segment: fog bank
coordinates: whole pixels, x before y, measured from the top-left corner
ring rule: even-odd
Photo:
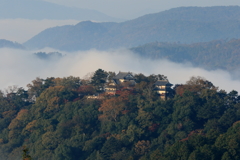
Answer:
[[[129,71],[135,73],[142,73],[146,75],[153,74],[162,74],[168,77],[169,81],[174,84],[185,83],[192,76],[201,76],[212,82],[216,86],[227,91],[230,91],[234,89],[240,92],[240,80],[233,80],[231,74],[222,70],[217,70],[209,71],[199,68],[194,67],[189,63],[181,64],[162,59],[163,60],[152,60],[143,58],[136,55],[130,51],[125,49],[105,51],[92,50],[86,51],[82,51],[71,53],[58,51],[65,55],[60,59],[42,60],[31,54],[39,51],[25,51],[9,49],[0,49],[0,54],[2,58],[0,60],[0,72],[1,76],[0,81],[0,90],[12,85],[17,85],[20,87],[24,87],[34,79],[38,77],[44,78],[49,77],[55,77],[78,76],[82,79],[88,72],[93,72],[100,68],[107,71],[114,71],[117,73],[120,71]],[[49,49],[40,50],[48,52],[56,50],[47,48]]]

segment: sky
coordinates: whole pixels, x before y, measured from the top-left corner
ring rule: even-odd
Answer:
[[[106,71],[113,71],[117,73],[120,71],[129,71],[137,74],[142,73],[146,75],[155,74],[162,74],[168,77],[171,84],[183,84],[190,79],[191,76],[201,76],[212,82],[216,86],[229,92],[234,89],[240,92],[240,80],[233,80],[231,76],[228,72],[221,70],[216,70],[208,71],[200,68],[194,67],[189,63],[176,63],[163,59],[153,60],[142,58],[126,49],[102,51],[94,50],[73,52],[73,53],[64,52],[58,51],[66,55],[60,59],[42,60],[32,55],[39,51],[29,51],[10,49],[0,49],[0,56],[2,57],[0,60],[0,75],[2,75],[0,81],[0,89],[3,90],[10,86],[16,85],[19,87],[24,87],[37,77],[43,78],[44,79],[48,77],[62,77],[73,76],[83,78],[88,74],[93,72],[100,68]],[[50,52],[55,50],[47,48],[40,51]]]
[[[129,19],[136,18],[139,16],[149,13],[153,13],[162,11],[177,7],[188,6],[223,6],[236,5],[240,5],[240,0],[166,0],[113,0],[62,0],[44,0],[50,2],[67,6],[97,10],[110,16],[111,16],[124,19]]]
[[[4,39],[12,41],[15,41],[19,43],[23,43],[47,28],[65,25],[74,25],[78,23],[80,21],[74,20],[46,20],[48,19],[42,20],[38,20],[18,19],[0,19],[0,39]]]

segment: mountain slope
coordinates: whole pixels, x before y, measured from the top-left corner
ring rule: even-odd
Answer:
[[[20,44],[16,42],[9,41],[4,39],[0,39],[0,48],[6,48],[21,49],[25,49],[25,47]]]
[[[196,66],[208,69],[222,69],[230,71],[234,71],[240,69],[240,39],[233,39],[229,41],[217,40],[209,42],[197,43],[191,44],[163,43],[155,42],[132,48],[131,50],[140,55],[147,58],[158,59],[167,59],[174,62],[182,63],[186,62],[190,62]]]
[[[100,12],[94,10],[75,8],[71,7],[67,7],[60,5],[54,4],[49,2],[38,0],[20,0],[22,1],[16,0],[1,0],[0,3],[0,18],[3,19],[15,18],[34,19],[64,19],[68,19],[85,20],[106,21],[120,21],[120,19],[114,18],[106,15]]]
[[[189,43],[209,41],[216,39],[240,38],[240,27],[239,29],[240,21],[239,19],[240,15],[240,6],[231,6],[227,7],[181,7],[154,14],[145,15],[136,19],[120,23],[104,23],[82,22],[74,26],[69,26],[57,27],[45,30],[23,44],[30,48],[37,48],[50,47],[58,49],[71,51],[72,50],[84,50],[94,48],[101,49],[105,49],[123,47],[130,47],[156,41],[167,42],[174,42]]]

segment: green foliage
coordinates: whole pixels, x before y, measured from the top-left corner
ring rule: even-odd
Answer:
[[[99,91],[99,92],[103,91],[104,85],[106,82],[108,75],[108,73],[101,69],[97,69],[99,70],[96,70],[92,78],[91,79],[91,84],[97,88],[95,89]]]
[[[110,96],[105,94],[104,99],[99,99],[91,100],[83,97],[79,97],[80,79],[76,77],[38,79],[34,80],[34,84],[30,85],[28,92],[21,88],[10,87],[8,94],[0,93],[0,158],[5,159],[19,159],[22,146],[26,145],[30,149],[24,151],[24,157],[31,155],[32,159],[36,159],[43,160],[47,159],[60,160],[96,160],[117,160],[126,159],[133,160],[144,159],[156,160],[160,159],[167,160],[194,160],[198,159],[205,160],[215,160],[240,159],[240,136],[239,132],[240,126],[240,99],[236,91],[232,91],[228,93],[217,89],[212,83],[200,77],[191,78],[187,83],[175,88],[176,92],[174,98],[163,101],[150,92],[152,83],[157,79],[156,76],[151,75],[147,77],[142,74],[138,74],[140,83],[131,90],[122,90],[119,94]],[[39,92],[35,102],[29,99],[30,91],[34,91]],[[105,76],[104,70],[97,70]],[[94,84],[86,84],[92,87]]]
[[[101,149],[101,154],[103,158],[107,160],[111,158],[112,154],[117,152],[120,151],[121,147],[121,143],[116,139],[114,137],[110,137],[104,144]]]

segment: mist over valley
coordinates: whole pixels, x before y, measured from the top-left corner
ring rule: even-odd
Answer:
[[[1,59],[0,71],[2,75],[7,75],[9,76],[2,77],[0,81],[0,88],[3,89],[9,86],[16,85],[20,87],[24,87],[37,77],[43,78],[52,77],[61,77],[74,76],[82,78],[86,75],[95,71],[100,68],[107,71],[113,71],[117,73],[120,71],[129,71],[136,74],[141,73],[148,75],[153,74],[162,74],[168,77],[169,81],[174,84],[183,84],[193,76],[203,76],[221,89],[228,91],[235,90],[240,91],[240,79],[238,75],[239,72],[231,73],[227,71],[216,68],[211,70],[208,70],[195,66],[189,61],[174,62],[165,58],[152,59],[151,57],[143,57],[127,49],[112,50],[104,51],[94,50],[72,52],[58,51],[54,49],[48,48],[41,50],[30,51],[4,48],[0,49]]]

